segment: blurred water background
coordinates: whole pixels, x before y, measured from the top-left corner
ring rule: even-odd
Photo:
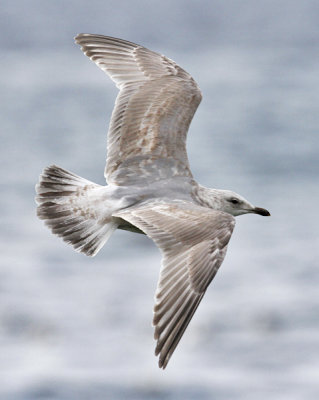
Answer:
[[[178,0],[146,1],[96,0],[86,1],[2,0],[0,4],[1,87],[0,206],[1,229],[0,260],[0,400],[162,399],[168,400],[319,399],[319,291],[318,241],[319,11],[319,1],[278,0],[260,1],[188,1]],[[49,232],[35,216],[34,187],[42,168],[54,163],[102,185],[107,127],[117,91],[112,82],[72,42],[78,32],[99,33],[123,38],[140,43],[173,59],[194,76],[205,96],[189,130],[188,149],[191,166],[196,180],[207,186],[235,190],[254,203],[271,211],[271,219],[251,215],[239,217],[226,259],[165,371],[159,370],[153,353],[155,344],[151,325],[153,300],[160,264],[160,253],[147,237],[117,231],[94,260],[78,254]]]

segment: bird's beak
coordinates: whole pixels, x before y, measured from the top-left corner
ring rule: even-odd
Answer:
[[[252,209],[252,212],[263,216],[269,216],[271,215],[268,210],[264,209],[265,208],[256,207]]]

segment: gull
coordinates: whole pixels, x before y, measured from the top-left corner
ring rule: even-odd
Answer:
[[[144,234],[154,241],[162,253],[162,261],[155,299],[153,322],[156,343],[155,355],[159,356],[159,368],[165,368],[206,291],[224,259],[229,241],[234,228],[236,216],[249,213],[270,216],[267,210],[253,205],[243,197],[229,190],[207,188],[196,182],[191,172],[186,151],[186,138],[190,123],[202,97],[200,89],[192,77],[172,60],[144,47],[122,39],[93,34],[79,34],[74,38],[84,53],[114,81],[119,90],[112,115],[107,138],[107,158],[105,170],[106,186],[101,186],[57,166],[52,165],[44,169],[36,186],[37,214],[54,233],[73,246],[75,250],[94,257],[117,228]]]

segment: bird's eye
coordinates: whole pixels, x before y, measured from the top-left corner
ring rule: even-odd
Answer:
[[[238,204],[239,202],[239,200],[235,198],[231,198],[229,201],[233,204]]]

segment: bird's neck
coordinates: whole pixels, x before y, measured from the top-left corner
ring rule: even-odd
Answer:
[[[198,185],[194,193],[194,196],[196,200],[200,205],[211,208],[216,210],[220,210],[221,208],[221,190],[215,189],[207,188],[201,185]]]

